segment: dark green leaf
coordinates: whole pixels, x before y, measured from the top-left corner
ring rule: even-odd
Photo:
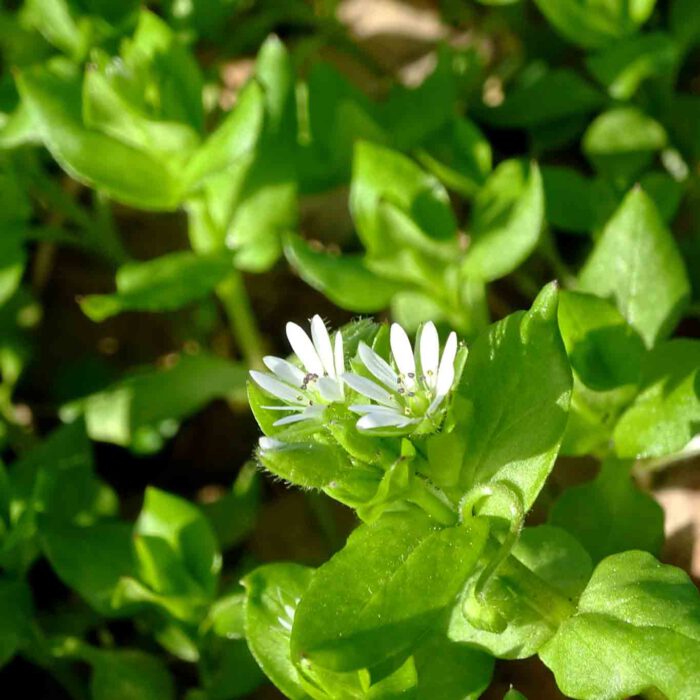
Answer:
[[[95,700],[123,700],[127,697],[131,700],[173,700],[176,696],[173,678],[162,661],[156,657],[141,651],[121,649],[117,651],[92,650],[86,657],[93,667],[90,685],[91,697]]]
[[[586,548],[596,564],[608,555],[634,549],[644,550],[658,556],[664,537],[663,525],[664,517],[662,509],[654,499],[637,488],[630,477],[630,464],[611,458],[604,463],[598,476],[592,482],[570,488],[557,499],[550,513],[550,522],[566,530],[577,538]]]
[[[149,261],[128,263],[117,270],[116,278],[117,293],[107,295],[90,295],[80,300],[81,308],[91,319],[98,322],[124,311],[140,311],[155,312],[175,310],[212,292],[216,286],[232,269],[231,256],[206,256],[184,251],[164,255]]]
[[[546,219],[549,224],[565,231],[588,234],[593,230],[595,222],[595,201],[593,183],[577,171],[566,167],[550,166],[544,166],[541,171],[546,205]]]
[[[4,666],[24,644],[30,640],[32,632],[32,600],[30,591],[25,582],[2,576],[0,580],[0,667]]]

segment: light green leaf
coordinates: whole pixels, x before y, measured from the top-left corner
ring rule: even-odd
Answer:
[[[291,660],[290,649],[291,632],[297,606],[308,587],[313,573],[312,569],[296,564],[277,563],[259,567],[242,579],[247,592],[245,607],[245,633],[250,650],[265,673],[285,695],[293,700],[303,700],[308,697],[303,689],[297,669]]]
[[[615,448],[618,455],[631,458],[660,457],[681,450],[700,430],[700,342],[688,339],[675,339],[658,345],[643,361],[641,389],[639,395],[619,420],[614,433]]]
[[[494,126],[506,128],[532,128],[580,115],[586,115],[595,111],[602,103],[604,99],[600,92],[568,68],[544,71],[534,80],[507,93],[506,98],[499,106],[479,111],[481,117]]]
[[[466,440],[465,458],[461,473],[460,486],[465,490],[476,484],[504,481],[519,490],[525,510],[531,506],[552,468],[566,424],[571,388],[571,371],[557,323],[558,292],[553,284],[543,288],[529,312],[518,312],[495,324],[472,345],[457,394],[470,403],[469,412],[457,427]]]
[[[80,78],[75,68],[64,63],[54,63],[47,66],[40,66],[25,70],[17,78],[18,88],[46,146],[57,161],[70,175],[89,186],[102,190],[115,199],[138,208],[151,209],[173,209],[178,205],[180,197],[178,179],[166,165],[144,152],[100,132],[88,129],[83,125],[80,110],[81,105]]]
[[[116,274],[117,293],[104,295],[90,295],[80,300],[81,308],[93,320],[99,322],[124,311],[137,311],[158,312],[175,310],[189,303],[200,299],[212,292],[216,286],[233,268],[230,256],[198,255],[189,251],[184,251],[164,255],[149,261],[128,263],[119,268]]]
[[[209,522],[200,509],[193,504],[181,498],[149,486],[146,490],[143,508],[135,524],[135,534],[147,538],[156,538],[164,540],[178,557],[187,572],[208,596],[213,596],[216,591],[221,564],[221,557],[215,535]]]
[[[145,453],[158,451],[166,438],[171,437],[177,429],[178,421],[194,413],[216,398],[227,398],[244,402],[247,373],[242,366],[209,354],[181,355],[174,366],[160,370],[151,369],[127,377],[104,390],[77,402],[63,407],[62,416],[68,420],[79,414],[84,414],[88,434],[92,439],[127,446],[136,451]]]
[[[633,106],[613,108],[601,114],[591,123],[583,137],[583,150],[588,159],[599,172],[626,185],[651,162],[655,153],[666,146],[667,136],[663,126]]]
[[[670,77],[674,71],[678,56],[676,44],[670,36],[662,32],[656,32],[631,37],[608,47],[603,51],[588,58],[586,62],[588,68],[600,83],[606,86],[611,97],[620,100],[628,100],[633,97],[640,85],[648,78],[662,76]]]
[[[608,558],[599,564],[579,602],[577,613],[562,624],[555,636],[540,652],[541,658],[554,673],[559,687],[567,696],[588,700],[620,700],[655,688],[669,698],[690,700],[700,695],[700,595],[685,573],[679,569],[661,564],[646,552],[626,552]]]
[[[544,195],[541,176],[536,164],[527,165],[520,161],[508,160],[499,165],[475,198],[470,227],[470,242],[462,269],[465,275],[474,277],[484,281],[491,281],[504,276],[516,269],[531,253],[537,245],[544,221]]]
[[[550,586],[559,594],[570,600],[575,599],[584,589],[594,568],[590,556],[574,538],[564,530],[546,525],[524,529],[512,552],[515,561],[509,559],[503,563],[485,591],[486,603],[499,611],[507,621],[507,627],[500,633],[486,631],[473,626],[463,614],[461,603],[456,606],[451,615],[448,634],[450,639],[469,644],[488,651],[499,658],[519,659],[531,656],[557,631],[539,608],[529,598],[520,581],[523,570],[529,578],[533,574],[541,580],[541,586]]]
[[[637,489],[630,476],[630,464],[611,458],[605,461],[598,476],[592,482],[568,488],[555,502],[550,513],[550,522],[565,529],[582,543],[596,563],[609,555],[633,549],[644,550],[658,556],[664,539],[663,521],[664,517],[663,511],[654,498]]]
[[[285,238],[284,252],[289,263],[309,285],[326,295],[331,301],[342,308],[359,313],[367,313],[379,311],[387,307],[395,294],[401,290],[401,286],[374,273],[367,266],[360,255],[335,255],[315,249],[298,236],[291,234]]]
[[[608,223],[580,275],[581,289],[605,297],[613,298],[624,317],[650,347],[672,331],[681,314],[690,294],[689,282],[683,261],[673,238],[661,219],[652,201],[641,189],[635,188],[629,193]]]
[[[599,48],[613,43],[621,38],[634,33],[649,17],[653,11],[656,0],[535,0],[539,9],[562,36],[572,42],[584,48]]]
[[[417,510],[385,514],[373,524],[360,526],[350,537],[345,547],[316,572],[296,611],[292,633],[292,658],[337,671],[346,671],[374,666],[392,657],[409,654],[415,642],[437,625],[442,614],[453,601],[475,566],[486,540],[487,528],[483,522],[475,520],[466,525],[442,529]]]

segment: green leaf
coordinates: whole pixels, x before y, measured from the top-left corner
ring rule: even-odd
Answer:
[[[149,538],[158,538],[164,540],[178,557],[187,572],[208,596],[213,596],[216,591],[221,564],[221,557],[215,535],[209,522],[199,508],[183,499],[155,488],[149,486],[146,490],[143,508],[135,525],[135,534]]]
[[[197,355],[181,355],[174,366],[160,370],[151,369],[126,377],[106,389],[62,408],[62,416],[67,419],[82,413],[85,418],[88,434],[92,439],[129,447],[140,453],[157,452],[162,446],[165,439],[171,437],[177,429],[178,421],[198,411],[215,398],[228,398],[244,401],[247,373],[242,366],[215,356],[201,353]]]
[[[342,308],[359,313],[370,313],[385,309],[390,303],[394,295],[403,288],[399,285],[376,274],[369,269],[360,255],[335,255],[315,249],[298,236],[290,233],[285,239],[284,251],[289,263],[309,285],[326,295],[331,301]]]
[[[361,525],[350,537],[345,547],[316,572],[296,611],[292,633],[292,658],[337,671],[345,671],[375,666],[388,658],[410,653],[412,646],[438,623],[442,614],[454,600],[475,566],[486,540],[487,528],[483,522],[475,520],[466,525],[442,529],[417,511],[387,513],[371,525]]]
[[[553,166],[544,166],[541,170],[546,206],[546,220],[550,225],[565,231],[588,234],[593,230],[595,223],[595,194],[593,184],[590,180],[576,170],[565,167]]]
[[[534,80],[509,92],[503,102],[496,107],[480,110],[480,116],[489,123],[501,128],[531,128],[579,115],[586,115],[595,111],[602,103],[604,98],[598,91],[576,73],[568,69],[557,69],[543,72]]]
[[[596,563],[609,555],[633,549],[644,550],[658,556],[664,539],[664,516],[662,508],[652,497],[637,488],[630,477],[630,464],[611,458],[604,462],[599,474],[592,482],[569,488],[557,499],[550,513],[550,522],[565,529],[582,543]]]
[[[92,666],[92,675],[90,683],[90,689],[92,700],[123,700],[127,698],[135,700],[174,700],[176,696],[173,678],[162,661],[155,656],[136,650],[121,649],[117,651],[90,650],[86,655],[89,662]]]
[[[131,526],[125,523],[111,522],[100,522],[87,527],[71,525],[48,518],[40,518],[39,523],[42,548],[54,571],[65,584],[76,591],[94,608],[103,615],[112,616],[118,612],[113,605],[113,595],[121,578],[135,575],[135,562]]]
[[[593,569],[590,556],[572,536],[561,529],[547,525],[524,529],[512,552],[515,561],[509,559],[503,564],[485,590],[486,602],[497,609],[507,621],[507,627],[500,634],[479,629],[470,623],[462,611],[462,603],[458,604],[452,612],[448,634],[451,639],[488,651],[499,658],[519,659],[531,656],[554,635],[555,629],[535,602],[530,599],[528,591],[523,589],[521,579],[523,570],[530,578],[533,574],[541,580],[540,586],[544,592],[549,586],[557,593],[570,600],[575,599],[585,588]]]
[[[46,146],[57,161],[71,176],[89,186],[103,191],[115,199],[129,205],[145,209],[166,210],[176,208],[180,198],[178,178],[164,163],[157,160],[151,155],[100,132],[88,129],[82,124],[80,77],[73,66],[55,62],[47,66],[39,66],[23,71],[17,78],[18,89],[23,100],[26,104]]]
[[[662,218],[667,224],[671,224],[674,220],[682,199],[685,193],[685,186],[683,182],[678,180],[663,172],[652,171],[644,174],[640,179],[639,183],[641,187],[650,197],[654,202]]]
[[[465,458],[459,485],[465,490],[476,484],[505,481],[519,491],[525,510],[531,506],[552,468],[566,424],[572,382],[569,364],[557,324],[558,293],[554,284],[543,288],[529,312],[518,312],[491,326],[472,346],[458,390],[458,396],[469,402],[469,411],[457,427],[466,440]]]
[[[422,699],[439,698],[443,700],[477,700],[490,683],[493,671],[494,659],[490,656],[469,646],[452,642],[437,634],[425,642],[415,651],[414,656],[417,678],[417,697]]]
[[[539,9],[559,33],[568,40],[584,48],[599,48],[613,43],[618,40],[635,32],[649,17],[653,11],[656,0],[535,0]]]
[[[13,579],[8,576],[0,576],[0,667],[4,666],[14,655],[32,636],[32,618],[33,608],[30,590],[25,582]]]
[[[651,162],[655,153],[666,146],[667,138],[665,130],[659,123],[636,108],[637,107],[617,107],[601,114],[591,123],[583,137],[583,151],[594,167],[603,174],[626,185]]]
[[[669,23],[672,32],[680,43],[683,51],[695,46],[700,38],[700,9],[694,0],[672,0],[671,5]]]
[[[527,698],[521,693],[513,688],[511,688],[504,696],[503,700],[527,700]]]
[[[499,165],[475,198],[470,227],[470,243],[462,269],[465,275],[472,276],[484,281],[490,281],[503,277],[518,267],[531,253],[537,245],[544,221],[544,195],[541,175],[536,164],[527,165],[520,161],[508,160]]]
[[[645,351],[644,345],[639,335],[633,330],[613,304],[609,301],[593,295],[580,292],[563,291],[560,295],[558,314],[560,331],[573,369],[582,381],[591,389],[603,391],[629,385],[637,386],[640,382],[641,364]]]
[[[678,56],[676,44],[670,36],[662,32],[656,32],[632,37],[612,45],[601,52],[588,58],[586,64],[589,70],[602,85],[606,86],[611,97],[620,100],[630,100],[644,81],[652,77],[671,76],[675,68]]]
[[[671,235],[650,198],[638,187],[629,193],[608,223],[580,275],[581,289],[605,297],[612,297],[628,323],[638,332],[649,348],[672,331],[681,314],[690,294],[689,282],[681,256]]]
[[[99,322],[124,311],[137,311],[158,312],[175,310],[191,302],[201,299],[213,291],[216,286],[232,269],[231,256],[212,256],[198,255],[189,251],[184,251],[164,255],[149,261],[128,263],[119,268],[116,275],[117,293],[105,295],[90,295],[80,300],[81,308],[93,320]]]
[[[540,652],[541,658],[554,673],[559,687],[567,696],[588,700],[619,700],[656,688],[668,698],[694,698],[700,694],[700,597],[697,590],[683,571],[660,563],[649,554],[642,552],[626,552],[608,558],[599,564],[579,602],[577,613],[562,624],[555,636]]]
[[[421,165],[438,177],[447,187],[466,197],[472,197],[484,183],[492,168],[492,153],[490,145],[476,125],[464,117],[453,119],[429,139],[417,153],[417,157]]]
[[[685,339],[675,339],[658,345],[644,360],[642,366],[642,380],[640,393],[618,422],[614,435],[615,448],[618,455],[631,458],[658,457],[680,451],[700,430],[700,341]]]
[[[3,229],[0,235],[0,306],[6,302],[15,292],[20,284],[25,267],[27,257],[24,246],[24,232],[23,228],[3,224]]]
[[[277,563],[259,567],[242,579],[247,592],[245,607],[245,634],[250,649],[258,663],[266,674],[285,695],[293,700],[303,700],[308,697],[301,684],[299,674],[291,659],[290,646],[291,632],[297,606],[308,587],[313,573],[312,569],[296,564]]]
[[[456,222],[450,206],[447,193],[436,178],[424,172],[410,159],[394,151],[366,142],[356,145],[350,199],[350,207],[359,235],[371,258],[395,261],[398,256],[411,253],[407,249],[415,249],[425,254],[446,257],[453,247],[446,248],[447,243],[455,244]],[[394,270],[395,276],[401,270]]]

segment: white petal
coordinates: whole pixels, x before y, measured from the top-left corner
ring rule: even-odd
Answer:
[[[399,382],[398,377],[389,364],[373,350],[363,342],[359,343],[359,352],[360,358],[369,372],[392,391],[397,391]]]
[[[296,366],[284,359],[273,356],[265,356],[263,359],[264,364],[278,377],[285,382],[298,387],[302,386],[305,374]]]
[[[457,350],[457,337],[455,332],[452,332],[448,338],[440,361],[436,389],[436,395],[442,396],[448,393],[452,387],[455,376],[454,363]]]
[[[373,413],[365,415],[357,421],[356,427],[361,430],[369,430],[382,427],[404,427],[416,421],[408,419],[400,413],[397,412],[393,413]]]
[[[379,403],[391,407],[396,405],[394,398],[383,388],[367,378],[351,373],[345,373],[342,378],[351,388],[369,398],[373,399]]]
[[[282,382],[278,379],[270,375],[251,369],[250,374],[252,378],[264,391],[282,400],[293,404],[302,405],[307,403],[297,389]]]
[[[318,417],[323,413],[324,407],[322,406],[311,406],[302,413],[288,416],[278,420],[272,424],[276,427],[291,424],[307,420],[310,420]]]
[[[399,325],[395,323],[391,325],[390,338],[390,342],[393,356],[400,373],[403,375],[404,383],[407,389],[412,389],[415,383],[415,377],[416,369],[414,356],[410,341],[404,329]]]
[[[322,377],[324,370],[323,365],[311,340],[303,329],[295,323],[289,322],[286,327],[287,337],[294,352],[301,361],[308,372],[317,374]]]
[[[278,449],[284,447],[287,443],[268,437],[260,437],[258,444],[262,453],[269,450]]]
[[[420,338],[420,358],[421,372],[428,386],[434,388],[436,384],[437,380],[439,357],[439,337],[435,326],[432,322],[428,322],[422,327]]]
[[[321,360],[325,373],[331,377],[335,377],[334,357],[330,337],[323,321],[319,315],[314,315],[311,321],[311,334],[314,346],[318,355]]]
[[[339,377],[345,372],[344,351],[342,334],[338,331],[335,336],[334,349],[335,369],[337,378]]]
[[[270,405],[268,406],[262,406],[263,409],[277,411],[303,411],[308,407],[304,405],[300,406],[281,405],[274,406]]]
[[[327,402],[331,402],[342,401],[344,397],[341,381],[328,377],[320,377],[317,383],[317,388],[323,399]]]
[[[438,409],[445,398],[445,394],[441,395],[437,395],[433,400],[426,411],[426,416],[431,416]]]
[[[390,413],[395,414],[398,409],[394,407],[390,407],[374,404],[355,404],[349,406],[349,410],[362,415],[363,414],[375,412],[378,413]]]

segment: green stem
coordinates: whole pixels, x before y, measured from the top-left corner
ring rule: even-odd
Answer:
[[[443,525],[452,526],[456,524],[458,520],[457,514],[447,501],[441,497],[437,490],[421,477],[415,476],[410,492],[407,497],[407,500],[420,507],[432,517]]]
[[[575,288],[576,284],[576,278],[562,258],[559,253],[550,231],[548,230],[544,232],[542,239],[541,249],[545,257],[550,264],[562,286],[566,288]]]
[[[264,354],[263,341],[254,316],[241,273],[234,269],[217,287],[217,293],[224,306],[230,325],[232,333],[249,367],[254,368],[263,368],[262,358]]]

